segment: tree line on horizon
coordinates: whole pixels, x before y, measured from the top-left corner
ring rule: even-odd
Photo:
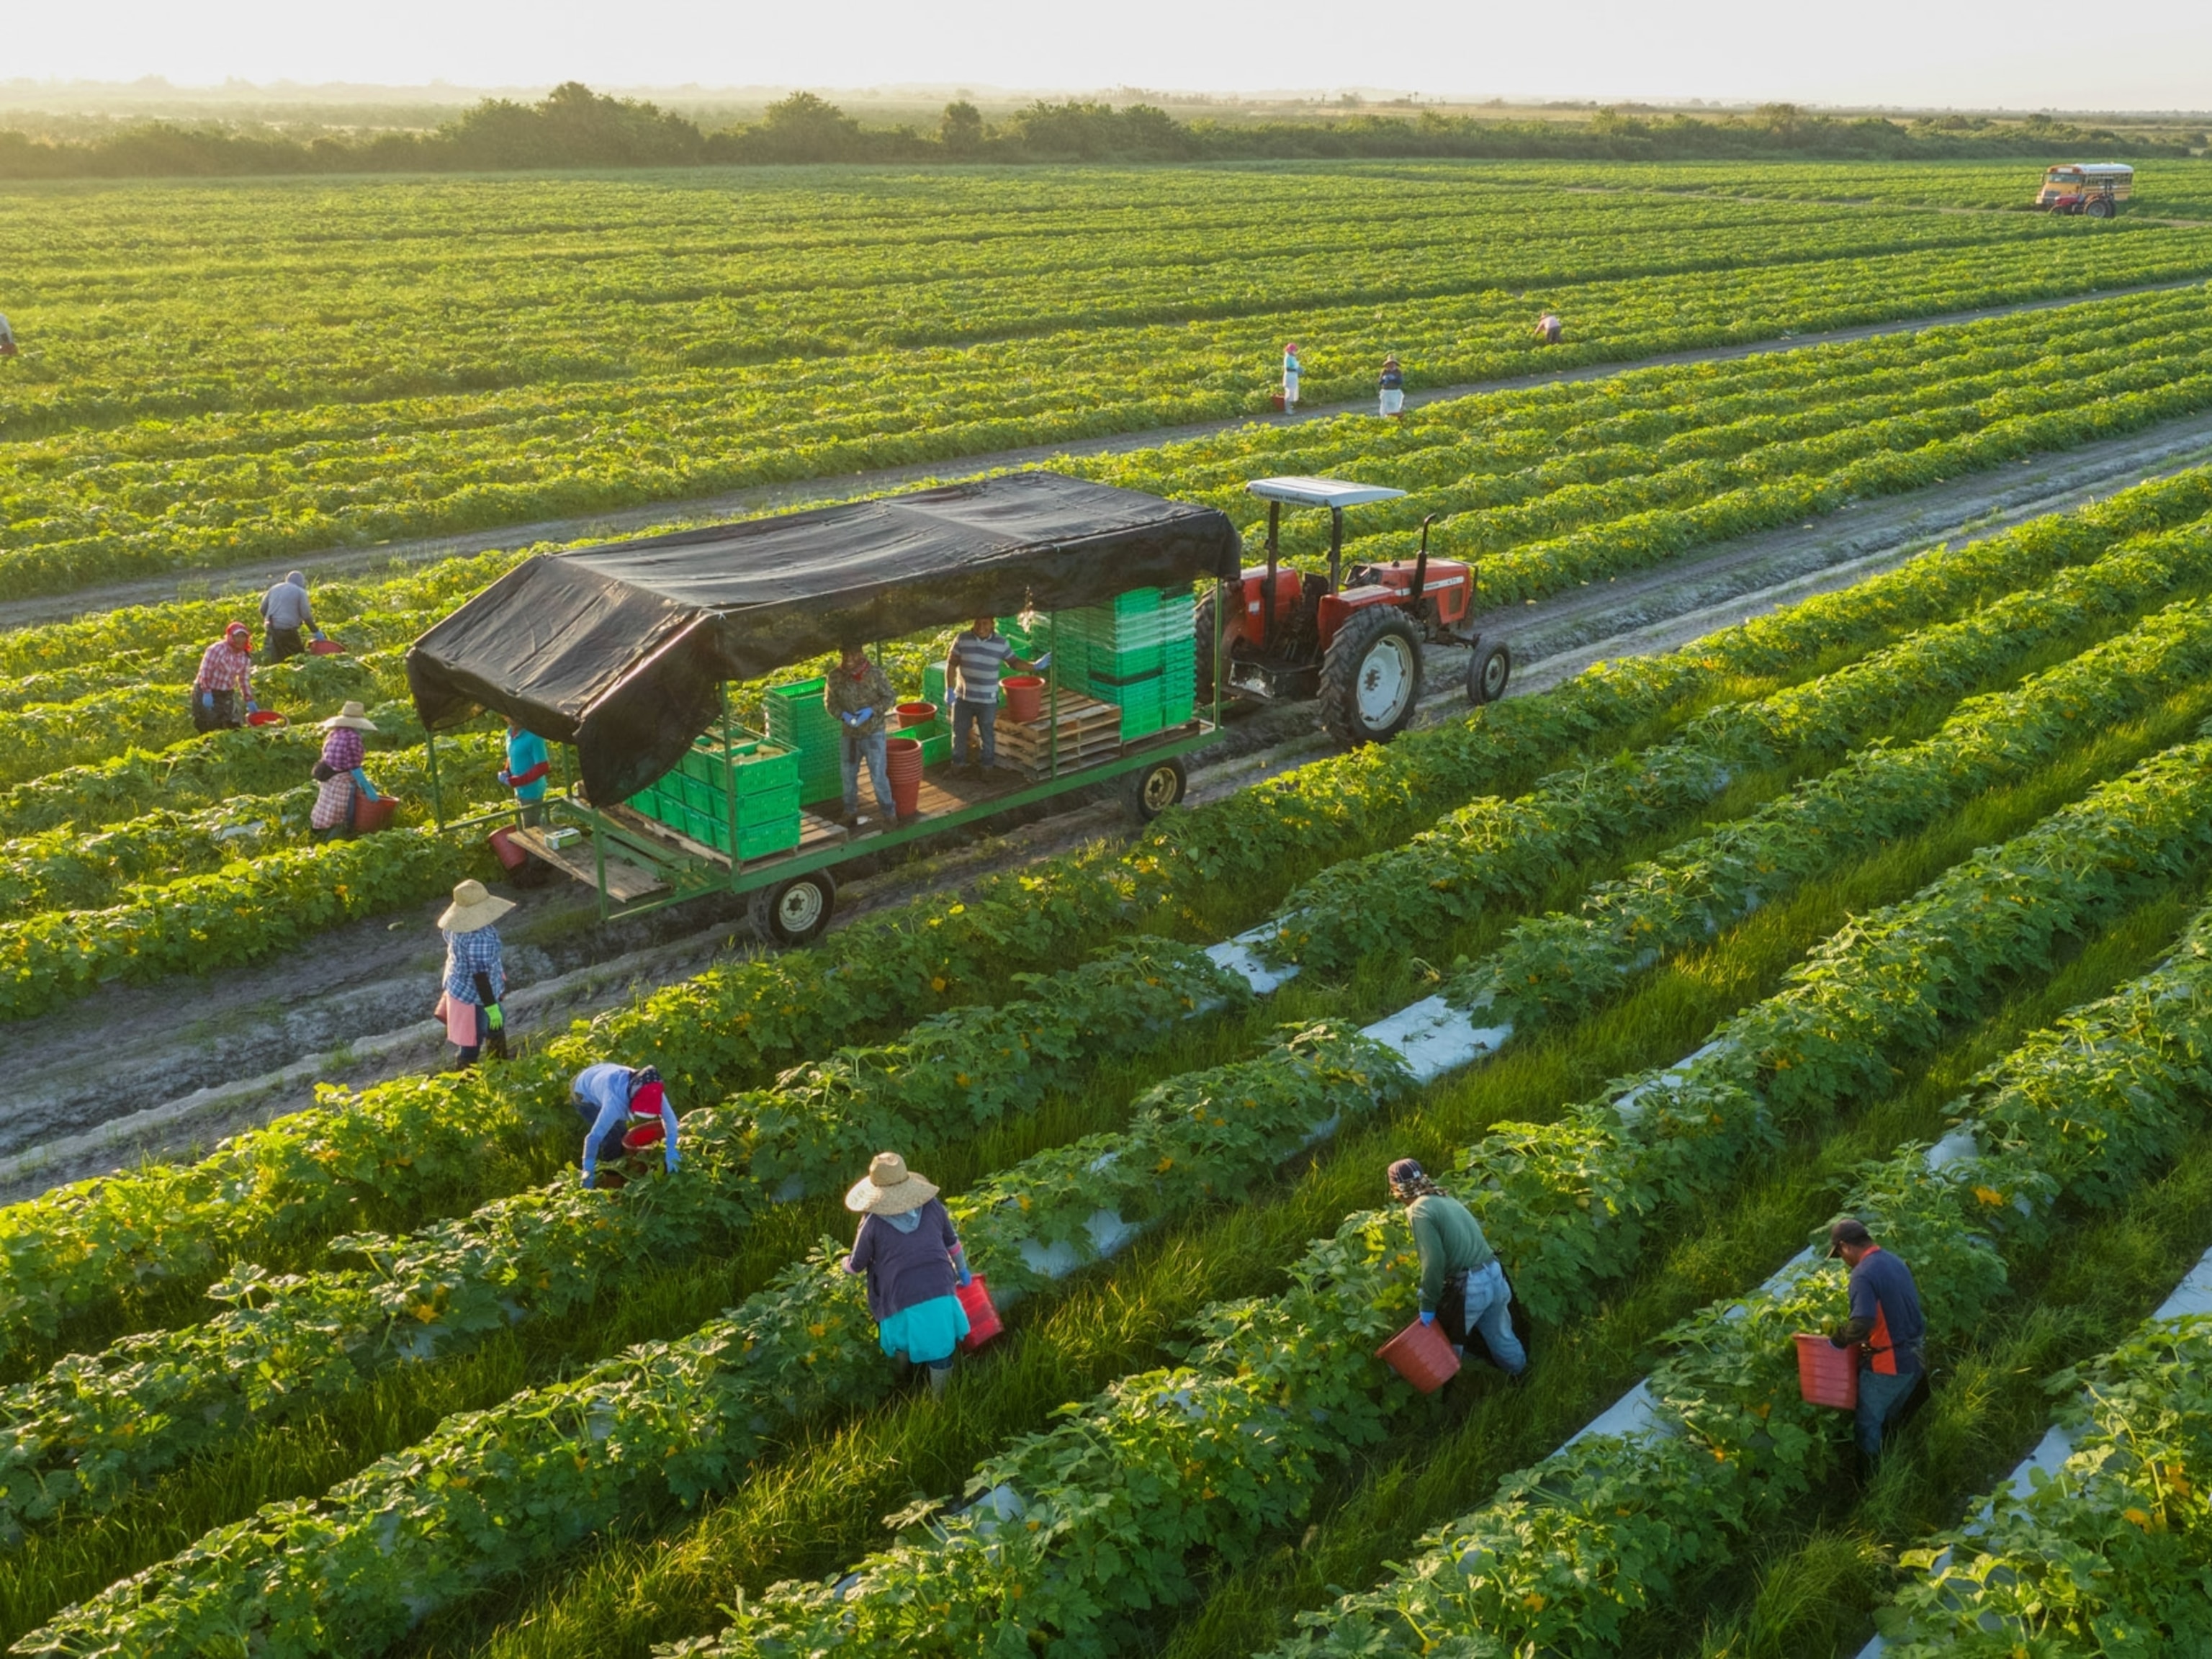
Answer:
[[[830,162],[930,163],[1438,158],[1677,160],[1746,158],[1918,159],[2045,155],[2059,145],[2091,144],[2118,155],[2187,156],[2190,144],[2121,136],[2034,115],[2014,124],[1960,116],[1901,121],[1881,117],[1832,118],[1783,103],[1712,120],[1685,116],[1648,118],[1600,109],[1587,121],[1498,120],[1424,111],[1410,118],[1376,114],[1241,123],[1179,120],[1154,106],[1039,100],[994,125],[965,100],[948,104],[934,128],[867,126],[820,95],[800,90],[769,106],[758,121],[711,131],[650,101],[606,96],[569,81],[533,104],[490,98],[429,132],[302,139],[155,119],[91,139],[55,140],[0,131],[0,179],[484,171]]]

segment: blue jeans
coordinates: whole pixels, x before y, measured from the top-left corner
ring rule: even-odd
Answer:
[[[1460,1343],[1478,1334],[1497,1364],[1510,1375],[1517,1376],[1528,1364],[1528,1355],[1513,1331],[1510,1312],[1510,1291],[1500,1264],[1493,1261],[1488,1267],[1468,1273],[1465,1277],[1463,1325],[1460,1334],[1448,1329],[1446,1334]]]
[[[1858,1396],[1855,1416],[1857,1444],[1868,1458],[1874,1459],[1881,1454],[1883,1426],[1905,1403],[1921,1377],[1918,1370],[1887,1374],[1862,1367],[1857,1376]]]
[[[879,813],[889,817],[894,813],[887,767],[888,731],[879,731],[871,735],[857,736],[849,732],[841,734],[843,807],[848,815],[857,814],[859,808],[859,775],[865,757]]]
[[[952,727],[954,764],[968,765],[975,750],[971,739],[971,726],[981,729],[981,763],[988,768],[996,764],[995,722],[998,708],[995,702],[977,702],[961,698],[954,702]]]

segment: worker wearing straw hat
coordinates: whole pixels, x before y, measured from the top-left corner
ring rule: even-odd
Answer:
[[[927,1367],[932,1395],[941,1395],[948,1381],[955,1351],[971,1327],[955,1291],[971,1281],[960,1240],[934,1185],[908,1170],[900,1154],[882,1152],[845,1196],[846,1208],[863,1215],[854,1248],[843,1264],[848,1273],[866,1276],[870,1313],[878,1323],[880,1345],[887,1355]]]
[[[452,902],[436,921],[448,945],[441,990],[435,1012],[447,1022],[449,1038],[459,1050],[459,1066],[463,1070],[475,1064],[487,1044],[500,1059],[507,1054],[501,1004],[505,988],[501,940],[493,923],[515,907],[513,901],[490,895],[481,882],[467,878],[454,887]]]
[[[327,735],[312,775],[319,789],[309,817],[310,829],[318,838],[334,837],[353,828],[357,799],[377,799],[380,793],[366,775],[363,734],[378,732],[359,701],[348,701],[339,714],[321,723]]]
[[[1404,405],[1403,376],[1399,359],[1394,355],[1389,355],[1384,360],[1379,380],[1379,416],[1402,419]]]

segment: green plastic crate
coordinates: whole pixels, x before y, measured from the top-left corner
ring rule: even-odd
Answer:
[[[949,731],[933,731],[933,734],[921,738],[924,768],[944,763],[950,759],[951,739]]]
[[[742,796],[738,799],[738,821],[741,832],[776,823],[787,817],[795,821],[800,811],[800,786],[795,779],[788,786],[766,794]]]
[[[772,794],[797,786],[802,767],[798,751],[776,745],[756,744],[751,752],[738,760],[734,767],[739,798]]]
[[[742,830],[739,836],[738,854],[739,860],[750,860],[794,848],[799,844],[802,834],[801,821],[795,807],[788,816],[758,826]]]

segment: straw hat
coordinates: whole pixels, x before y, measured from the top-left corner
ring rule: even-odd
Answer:
[[[360,732],[374,732],[380,729],[366,716],[364,705],[360,701],[348,701],[343,706],[341,712],[321,723],[322,730],[343,727]]]
[[[903,1214],[921,1207],[938,1194],[939,1189],[925,1179],[910,1173],[901,1155],[884,1152],[872,1159],[867,1176],[850,1188],[844,1199],[845,1206],[852,1212],[890,1216]]]
[[[482,883],[472,878],[462,881],[453,889],[452,903],[437,920],[438,927],[458,933],[471,932],[489,925],[515,908],[514,902],[490,895]]]

